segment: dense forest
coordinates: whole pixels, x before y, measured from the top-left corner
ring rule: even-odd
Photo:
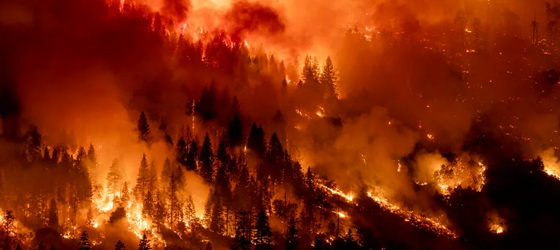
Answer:
[[[441,2],[447,13],[428,18],[424,15],[438,13],[431,7],[382,1],[341,7],[306,0],[301,3],[311,9],[308,13],[286,1],[279,3],[255,1],[189,1],[8,0],[0,6],[0,249],[137,249],[290,249],[557,249],[560,245],[560,164],[558,160],[560,73],[558,47],[559,3],[537,3],[544,12],[538,20],[535,10],[530,21],[515,3],[467,0],[457,3]],[[313,25],[304,21],[338,11],[331,19],[339,21],[344,12],[352,10],[351,21]]]

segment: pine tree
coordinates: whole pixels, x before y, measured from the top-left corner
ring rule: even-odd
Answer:
[[[128,186],[128,182],[126,181],[125,181],[121,190],[121,194],[120,201],[122,206],[127,206],[127,205],[130,200],[130,194]]]
[[[200,170],[200,174],[206,182],[210,183],[212,182],[213,172],[213,167],[214,157],[210,140],[209,135],[210,134],[206,133],[200,154],[200,159],[202,163],[201,169]]]
[[[336,74],[331,60],[330,57],[327,57],[325,64],[323,68],[323,71],[321,72],[320,81],[323,86],[325,93],[326,97],[336,97],[336,91],[335,86],[336,78]]]
[[[244,209],[248,209],[250,205],[250,201],[251,195],[250,197],[249,182],[249,174],[246,166],[242,166],[240,172],[238,181],[233,193],[234,193],[234,200],[235,208],[238,210]]]
[[[266,151],[266,143],[264,137],[264,131],[262,130],[258,127],[257,127],[255,123],[253,123],[250,132],[247,144],[247,147],[252,150],[260,157],[264,157],[264,155]]]
[[[118,240],[117,244],[115,246],[115,250],[125,250],[126,248],[124,244],[121,240]]]
[[[164,223],[166,215],[166,211],[165,202],[162,195],[160,191],[158,190],[156,194],[156,199],[154,212],[153,219],[154,223],[157,225],[158,231],[161,230],[161,227]]]
[[[89,237],[86,231],[83,231],[80,237],[80,239],[78,245],[80,250],[89,250],[91,249],[91,245],[89,241]]]
[[[143,201],[142,213],[145,218],[153,218],[154,212],[154,204],[152,192],[151,190],[148,190]]]
[[[252,239],[251,215],[250,211],[246,210],[242,210],[237,213],[236,217],[236,221],[235,240],[232,246],[232,250],[248,250],[252,248],[251,237]]]
[[[134,192],[136,196],[137,200],[143,200],[145,196],[146,192],[148,188],[149,178],[149,172],[147,159],[145,154],[143,154],[137,178],[137,183],[134,189]]]
[[[209,88],[205,87],[204,88],[200,99],[195,107],[195,111],[201,115],[204,121],[212,120],[216,115],[217,113],[214,102],[215,100],[214,96],[215,90],[215,84],[213,80]]]
[[[185,218],[188,222],[192,222],[196,217],[196,213],[194,201],[191,194],[189,194],[185,202]]]
[[[27,143],[25,151],[25,155],[27,159],[28,162],[34,162],[38,161],[41,157],[42,136],[41,135],[38,131],[37,127],[35,126],[31,126],[29,131],[27,134]]]
[[[178,195],[178,191],[181,184],[181,179],[182,173],[179,167],[177,170],[172,173],[167,193],[168,198],[169,202],[169,223],[173,226],[175,226],[175,223],[179,220],[179,216],[181,212]]]
[[[146,116],[144,112],[141,112],[141,114],[138,121],[138,128],[137,126],[138,132],[138,139],[141,141],[148,143],[150,143],[151,137],[150,131],[150,127]]]
[[[199,148],[198,139],[196,138],[192,140],[191,143],[187,157],[187,162],[186,162],[188,171],[189,170],[193,170],[193,171],[197,169],[197,161],[199,157]]]
[[[49,210],[48,223],[49,227],[55,230],[58,230],[59,225],[58,216],[58,211],[56,201],[55,199],[51,199],[50,202],[49,206]]]
[[[150,250],[151,248],[150,244],[150,240],[149,239],[148,240],[146,235],[145,233],[140,241],[138,250]]]
[[[273,181],[277,182],[282,178],[282,174],[284,169],[284,163],[283,161],[285,157],[284,155],[284,151],[281,144],[279,138],[275,132],[271,137],[270,141],[268,145],[269,146],[265,156],[265,161],[266,163]]]
[[[243,135],[243,131],[241,121],[238,113],[236,113],[234,118],[232,122],[228,125],[227,133],[229,144],[231,147],[238,146],[242,144],[244,139]]]
[[[93,164],[90,166],[95,167],[97,164],[97,157],[93,144],[90,144],[90,146],[87,153],[87,157],[91,164]]]
[[[212,246],[211,242],[209,241],[206,246],[205,250],[212,250],[213,249]]]
[[[304,64],[302,71],[302,76],[305,83],[305,84],[309,84],[317,81],[318,80],[318,76],[319,68],[317,63],[315,59],[308,55],[305,59]]]
[[[272,232],[269,223],[269,219],[265,211],[261,210],[258,215],[256,226],[256,229],[253,242],[255,243],[255,250],[267,250],[272,248]]]
[[[43,159],[45,163],[50,163],[52,160],[50,151],[48,147],[45,147],[43,153]]]
[[[160,176],[161,176],[161,180],[160,178],[161,183],[169,183],[169,179],[173,170],[169,158],[166,158],[166,159],[164,162]]]
[[[150,165],[149,173],[148,174],[147,189],[149,190],[153,190],[157,189],[158,181],[158,175],[154,160],[152,161]]]
[[[227,137],[225,133],[226,132],[222,132],[222,136],[221,136],[217,152],[217,157],[219,161],[223,164],[229,164],[230,162],[230,157],[227,151]]]
[[[299,249],[299,240],[300,240],[298,235],[297,224],[296,219],[292,217],[289,221],[288,226],[288,228],[286,234],[286,249],[289,250],[295,250]]]
[[[18,243],[15,249],[16,250],[22,250],[21,246],[18,244],[20,243]]]
[[[185,141],[182,136],[178,141],[175,149],[175,153],[177,162],[178,162],[184,166],[187,166],[187,162],[188,154],[187,146]]]
[[[109,172],[107,176],[107,186],[108,194],[112,195],[114,196],[121,184],[124,178],[118,159],[114,159],[111,166],[110,167]]]

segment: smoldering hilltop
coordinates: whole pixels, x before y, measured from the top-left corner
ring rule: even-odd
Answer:
[[[558,96],[557,4],[531,1],[439,1],[435,3],[404,1],[200,1],[153,1],[50,0],[44,1],[3,1],[0,6],[0,114],[2,126],[0,144],[1,245],[7,249],[61,249],[148,248],[316,249],[411,249],[552,248],[556,245],[559,175],[557,148]]]

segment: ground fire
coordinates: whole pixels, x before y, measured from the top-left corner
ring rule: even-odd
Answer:
[[[0,250],[188,249],[232,249],[236,250],[297,249],[558,249],[560,228],[560,107],[560,4],[555,1],[460,0],[415,1],[211,0],[0,0]]]

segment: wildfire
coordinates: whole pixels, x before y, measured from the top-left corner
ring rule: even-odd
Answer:
[[[550,148],[539,154],[542,159],[544,167],[543,171],[550,176],[559,180],[560,180],[560,168],[559,161],[555,154],[555,150],[554,148]]]
[[[423,215],[418,215],[412,211],[405,210],[398,206],[389,202],[387,199],[380,196],[376,196],[371,192],[367,192],[368,197],[369,197],[385,210],[397,215],[404,219],[405,221],[409,222],[415,226],[426,229],[435,233],[439,235],[446,236],[450,237],[454,239],[457,238],[457,235],[440,222],[438,219],[430,218]]]
[[[341,212],[336,212],[336,215],[337,213],[339,217],[342,218],[346,218],[346,215]]]
[[[449,196],[453,190],[459,187],[467,188],[468,187],[472,188],[478,192],[482,191],[486,181],[485,176],[486,168],[482,162],[478,162],[477,164],[465,163],[460,159],[451,164],[442,166],[435,174],[437,187],[442,195]]]
[[[432,141],[435,141],[435,138],[433,134],[428,133],[427,136],[428,139]]]
[[[498,224],[494,224],[490,226],[490,231],[493,233],[498,234],[502,234],[505,230],[506,229],[502,226]]]
[[[505,221],[504,219],[500,217],[498,213],[494,211],[495,212],[491,212],[488,216],[489,229],[491,233],[496,234],[501,234],[505,232],[506,230]]]
[[[350,194],[346,194],[341,191],[342,190],[336,189],[332,189],[322,184],[319,184],[319,186],[323,188],[333,194],[340,196],[344,198],[349,202],[352,202],[354,197]]]

